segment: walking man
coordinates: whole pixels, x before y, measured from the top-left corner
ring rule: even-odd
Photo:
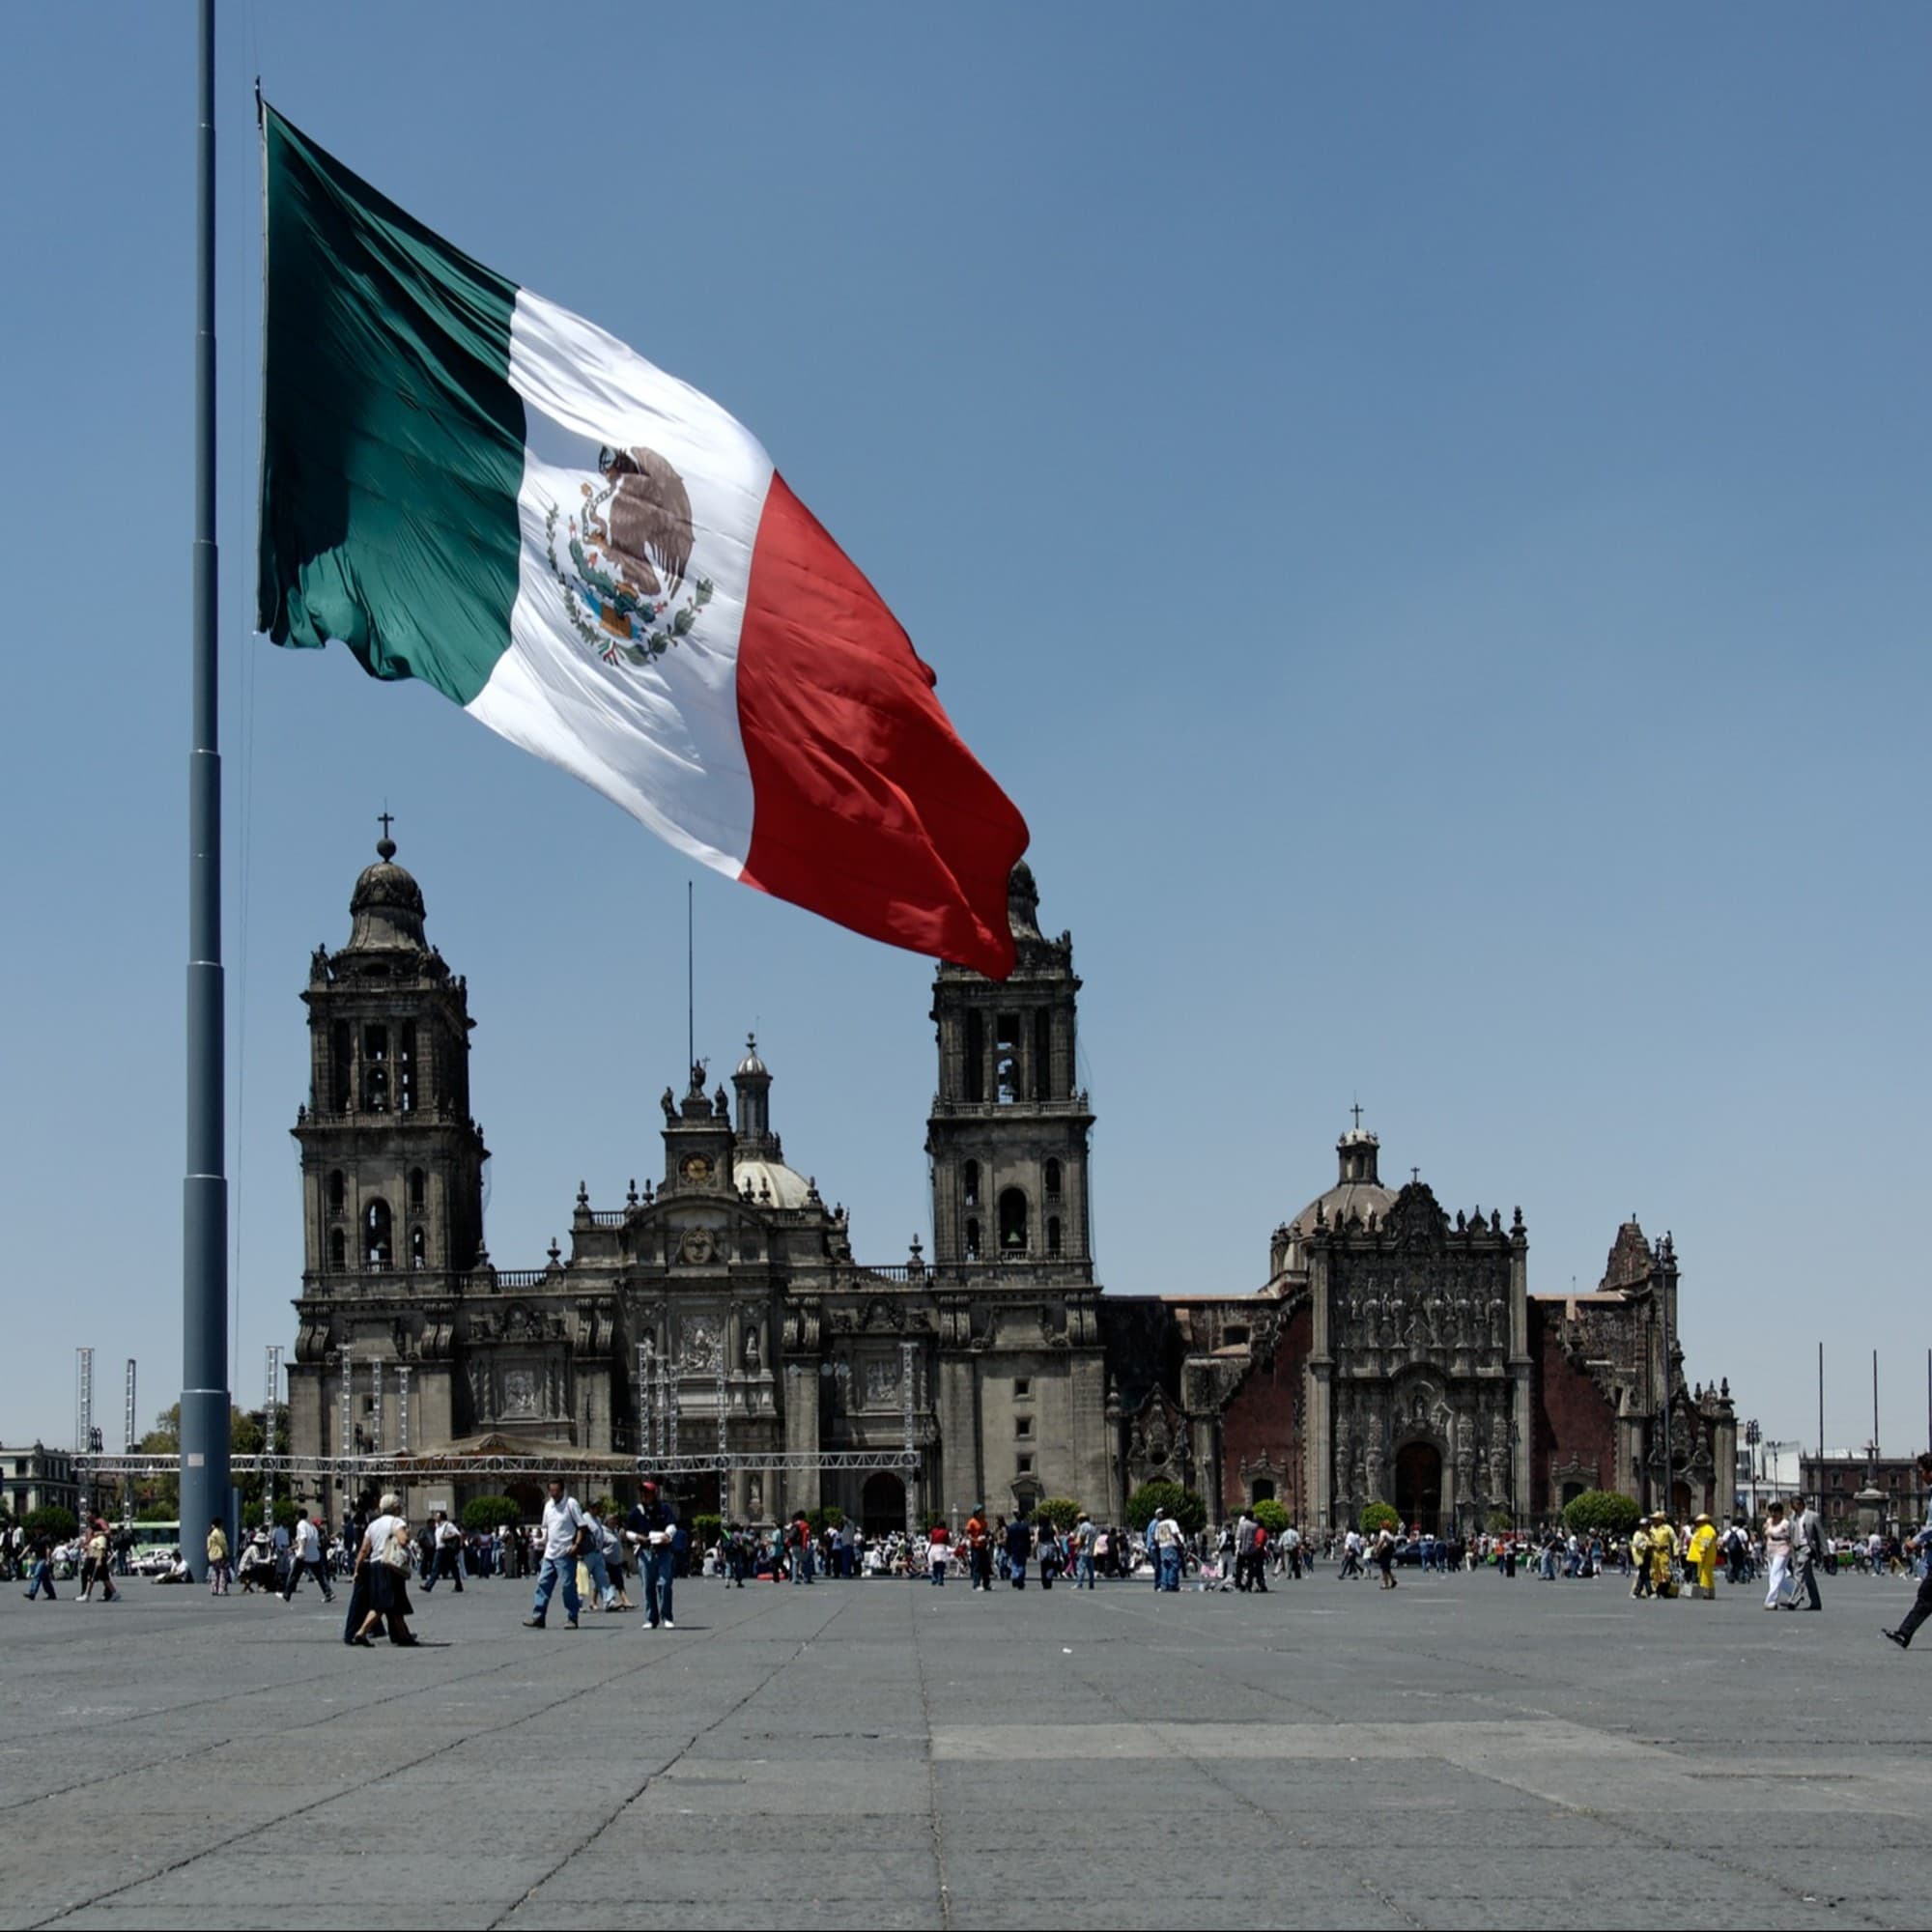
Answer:
[[[525,1627],[545,1629],[547,1608],[560,1579],[567,1630],[579,1630],[580,1596],[576,1579],[577,1561],[588,1533],[582,1511],[575,1498],[568,1495],[562,1478],[550,1479],[549,1497],[542,1516],[541,1532],[543,1554],[530,1615],[524,1620]]]
[[[658,1484],[647,1479],[640,1487],[640,1500],[631,1511],[626,1523],[626,1540],[638,1550],[648,1629],[674,1629],[672,1606],[675,1556],[676,1519],[673,1508],[662,1498]]]
[[[1088,1512],[1083,1508],[1073,1533],[1073,1546],[1076,1552],[1076,1574],[1075,1588],[1094,1589],[1096,1585],[1095,1577],[1095,1554],[1096,1533]]]
[[[1932,1615],[1932,1450],[1917,1458],[1921,1488],[1928,1492],[1927,1518],[1925,1524],[1907,1546],[1927,1558],[1925,1575],[1921,1577],[1914,1605],[1896,1629],[1884,1631],[1884,1634],[1902,1649],[1908,1649],[1915,1632]]]
[[[1024,1503],[1007,1528],[1006,1547],[1009,1580],[1015,1590],[1024,1589],[1027,1561],[1032,1553],[1033,1544],[1032,1526],[1028,1520]]]
[[[24,1594],[26,1600],[31,1602],[43,1593],[48,1601],[57,1601],[57,1594],[54,1588],[51,1538],[42,1533],[32,1540],[30,1559],[33,1574],[29,1589]]]
[[[973,1591],[991,1591],[991,1548],[983,1504],[976,1504],[965,1527],[971,1570]]]
[[[327,1604],[333,1604],[333,1594],[322,1557],[321,1537],[317,1523],[312,1517],[302,1516],[297,1522],[293,1535],[288,1575],[282,1597],[285,1604],[291,1601],[301,1577],[305,1572],[313,1575]]]
[[[1156,1552],[1156,1590],[1179,1593],[1182,1579],[1185,1547],[1183,1533],[1176,1518],[1170,1513],[1164,1513],[1155,1520],[1152,1541]]]
[[[1792,1593],[1796,1608],[1806,1611],[1822,1611],[1822,1600],[1816,1578],[1817,1566],[1824,1561],[1825,1538],[1822,1520],[1817,1511],[1800,1499],[1793,1522],[1792,1570]],[[1801,1594],[1808,1601],[1796,1602]]]

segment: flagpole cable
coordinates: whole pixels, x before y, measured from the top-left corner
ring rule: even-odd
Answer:
[[[695,934],[694,881],[687,879],[687,1023],[688,1044],[687,1063],[689,1068],[696,1068],[695,1038]]]

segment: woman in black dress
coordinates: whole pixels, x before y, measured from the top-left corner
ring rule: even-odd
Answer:
[[[372,1633],[386,1622],[390,1643],[410,1647],[420,1640],[409,1632],[406,1619],[413,1612],[407,1586],[412,1546],[399,1495],[391,1492],[381,1496],[378,1515],[366,1526],[355,1554],[353,1590],[344,1628],[344,1642],[362,1647],[373,1647]]]

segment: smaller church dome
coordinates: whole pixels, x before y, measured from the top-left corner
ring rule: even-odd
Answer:
[[[419,887],[412,874],[393,862],[397,846],[386,835],[378,842],[378,861],[360,873],[351,897],[352,928],[351,951],[401,948],[417,951],[427,950],[423,926],[426,906]]]
[[[808,1179],[779,1160],[738,1156],[732,1161],[732,1179],[740,1194],[749,1191],[754,1202],[782,1208],[798,1208],[807,1206],[810,1190]]]
[[[1366,1221],[1371,1213],[1383,1219],[1397,1199],[1395,1192],[1380,1183],[1378,1172],[1378,1137],[1357,1123],[1338,1138],[1339,1178],[1336,1184],[1308,1204],[1292,1225],[1300,1235],[1291,1236],[1284,1247],[1278,1239],[1271,1271],[1296,1271],[1306,1266],[1303,1239],[1321,1221],[1332,1227],[1346,1222],[1352,1213]]]
[[[756,1052],[755,1034],[748,1034],[746,1055],[735,1068],[734,1079],[769,1077],[768,1069]]]

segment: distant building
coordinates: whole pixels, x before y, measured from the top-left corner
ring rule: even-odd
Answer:
[[[1356,1124],[1339,1140],[1339,1180],[1274,1234],[1264,1282],[1250,1293],[1127,1296],[1102,1293],[1091,1245],[1091,1104],[1076,1079],[1077,992],[1070,934],[1044,935],[1031,868],[1014,867],[1009,908],[1018,963],[1005,983],[946,964],[933,980],[938,1081],[926,1123],[934,1251],[871,1265],[854,1260],[848,1215],[785,1158],[771,1114],[772,1075],[754,1045],[711,1093],[703,1063],[662,1095],[661,1171],[607,1208],[579,1187],[567,1251],[554,1244],[545,1266],[499,1269],[483,1243],[485,1137],[469,1112],[468,987],[425,938],[422,894],[385,836],[353,891],[348,944],[313,954],[307,990],[311,1090],[298,1116],[306,1255],[289,1387],[294,1453],[518,1452],[555,1460],[623,1494],[648,1439],[639,1352],[676,1366],[682,1450],[712,1448],[722,1401],[737,1468],[686,1485],[687,1503],[754,1521],[827,1503],[872,1527],[1068,1496],[1118,1520],[1133,1487],[1155,1476],[1188,1483],[1219,1518],[1271,1496],[1315,1529],[1349,1523],[1378,1498],[1428,1529],[1472,1531],[1497,1513],[1542,1520],[1585,1488],[1616,1488],[1681,1512],[1729,1507],[1736,1444],[1728,1389],[1687,1386],[1677,1338],[1674,1243],[1622,1227],[1599,1290],[1581,1295],[1532,1295],[1521,1212],[1449,1211],[1421,1179],[1384,1187],[1377,1137]],[[895,1460],[909,1430],[922,1461],[911,1494]],[[439,1483],[456,1505],[484,1485]]]
[[[1800,1483],[1804,1499],[1813,1503],[1832,1529],[1845,1534],[1860,1527],[1861,1496],[1876,1492],[1883,1499],[1882,1506],[1863,1505],[1885,1529],[1924,1523],[1927,1492],[1915,1457],[1897,1458],[1874,1457],[1868,1450],[1800,1458]]]
[[[0,1493],[4,1493],[6,1511],[16,1520],[41,1507],[57,1506],[78,1513],[80,1494],[70,1451],[50,1450],[38,1441],[29,1447],[0,1446]]]

